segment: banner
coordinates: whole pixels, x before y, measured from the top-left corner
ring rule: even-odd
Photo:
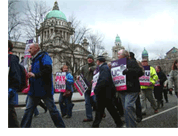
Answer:
[[[93,96],[94,94],[94,90],[96,86],[99,76],[99,67],[98,67],[94,70],[93,75],[94,73],[92,85],[91,95],[89,96]]]
[[[85,93],[88,88],[88,87],[83,77],[83,75],[80,75],[79,78],[79,80],[76,80],[74,83],[74,85],[79,93],[80,93],[81,96]]]
[[[55,92],[65,92],[66,90],[66,83],[65,79],[66,75],[66,72],[56,72],[55,86]]]
[[[145,71],[145,74],[139,78],[140,84],[140,85],[145,86],[149,86],[150,82],[150,66],[143,66]]]
[[[127,90],[126,81],[126,75],[121,74],[123,73],[123,71],[128,67],[126,66],[127,62],[126,58],[121,58],[123,59],[116,60],[111,62],[111,73],[113,81],[117,91],[120,91]]]

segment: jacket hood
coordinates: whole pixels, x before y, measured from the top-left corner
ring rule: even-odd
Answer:
[[[15,55],[12,54],[8,54],[11,56],[10,60],[11,58],[11,62],[19,62],[19,57]]]

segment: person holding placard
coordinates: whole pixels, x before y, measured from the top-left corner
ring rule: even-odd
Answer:
[[[148,61],[147,59],[143,59],[141,63],[145,70],[145,75],[140,78],[141,90],[142,90],[141,93],[141,98],[140,96],[141,101],[142,111],[142,115],[145,115],[146,113],[146,97],[151,104],[151,106],[154,110],[154,113],[158,113],[156,102],[153,96],[153,89],[155,84],[158,79],[158,77],[156,71],[153,67],[148,65]]]
[[[125,119],[126,127],[136,127],[136,115],[135,108],[134,106],[139,94],[140,90],[139,77],[142,76],[143,73],[141,68],[136,61],[137,60],[129,59],[129,55],[128,51],[127,51],[123,49],[118,52],[118,58],[120,61],[126,58],[126,66],[125,70],[122,71],[122,76],[125,75],[126,75],[126,88],[123,88],[123,90],[119,90],[119,94],[121,98],[124,109]]]
[[[74,105],[71,100],[72,98],[73,89],[72,85],[74,82],[73,77],[68,71],[68,67],[69,66],[65,65],[61,68],[62,72],[66,72],[66,78],[65,76],[66,86],[66,92],[61,92],[59,98],[59,105],[61,110],[62,116],[62,117],[66,116],[66,118],[71,118],[72,116],[72,109]]]
[[[90,101],[91,89],[92,85],[93,73],[96,68],[95,64],[94,63],[94,58],[92,54],[89,54],[87,57],[87,63],[86,65],[82,67],[81,71],[79,73],[83,75],[83,79],[84,77],[88,86],[88,88],[87,90],[84,94],[85,100],[85,104],[86,114],[87,118],[83,119],[83,122],[88,122],[93,121],[92,110],[91,102]]]
[[[107,109],[114,120],[116,127],[122,127],[123,125],[122,121],[121,121],[119,113],[117,113],[117,110],[114,105],[112,100],[115,94],[114,88],[113,90],[112,88],[114,87],[111,75],[111,72],[107,64],[106,62],[105,64],[105,58],[102,56],[98,56],[97,59],[97,64],[99,67],[99,76],[96,85],[94,89],[94,93],[96,97],[96,106],[95,119],[92,125],[93,128],[99,127],[99,125],[102,119],[105,107]]]

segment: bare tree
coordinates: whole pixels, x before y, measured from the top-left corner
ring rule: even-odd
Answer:
[[[20,27],[19,27],[22,23],[21,16],[20,18],[21,13],[17,11],[15,7],[16,5],[19,1],[17,0],[9,0],[8,3],[8,39],[12,40],[13,39],[15,41],[17,41],[20,37],[21,36]]]
[[[25,31],[28,38],[32,39],[36,38],[36,42],[38,42],[38,35],[37,30],[38,32],[38,27],[40,26],[40,22],[41,24],[44,20],[45,15],[50,11],[50,9],[46,4],[45,2],[40,0],[41,1],[30,1],[30,4],[29,1],[26,1],[26,4],[24,8],[25,12],[24,11],[24,16],[25,16],[23,20],[24,24],[24,31]]]
[[[126,47],[126,50],[129,52],[133,52],[135,54],[135,58],[138,60],[142,59],[140,58],[142,57],[138,55],[141,55],[139,53],[139,49],[136,47],[130,44],[129,43]]]
[[[104,38],[102,35],[97,32],[98,33],[90,33],[88,37],[86,38],[89,39],[89,49],[94,56],[96,56],[101,55],[104,51],[105,49],[103,45],[102,46],[102,42]]]

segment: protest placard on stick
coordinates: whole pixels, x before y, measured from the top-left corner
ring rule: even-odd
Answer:
[[[124,75],[122,74],[125,69],[127,68],[126,63],[127,65],[127,61],[126,58],[124,58],[122,59],[116,60],[111,62],[111,73],[113,81],[117,91],[127,90],[126,81],[126,75]]]
[[[149,86],[150,84],[150,66],[144,66],[145,74],[139,78],[140,85],[145,86]]]
[[[55,85],[55,92],[65,92],[66,90],[66,83],[65,79],[66,75],[66,72],[56,72],[56,76]]]
[[[79,78],[79,80],[76,80],[74,83],[74,85],[79,93],[80,93],[81,96],[85,93],[88,88],[88,87],[82,75],[80,75]]]

